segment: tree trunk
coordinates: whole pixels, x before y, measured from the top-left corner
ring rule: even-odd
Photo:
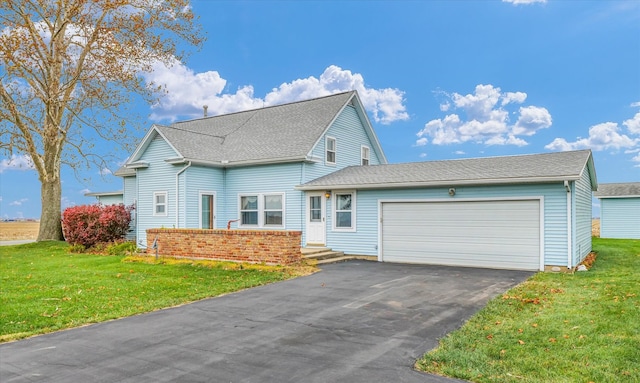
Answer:
[[[55,240],[57,241],[64,240],[61,222],[61,181],[59,175],[50,180],[42,180],[41,187],[41,200],[42,206],[39,230],[37,241]]]

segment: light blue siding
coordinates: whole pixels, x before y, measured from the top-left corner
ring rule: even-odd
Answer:
[[[198,166],[192,166],[185,171],[183,181],[186,185],[186,192],[183,185],[181,193],[184,198],[186,207],[182,209],[183,215],[186,219],[182,221],[180,227],[193,228],[200,228],[200,214],[199,209],[201,192],[215,192],[216,205],[214,209],[215,218],[214,223],[214,228],[226,228],[226,221],[222,222],[223,215],[221,214],[225,204],[223,190],[223,168],[210,168]]]
[[[128,176],[123,179],[124,186],[123,193],[123,201],[126,206],[135,206],[131,213],[131,217],[130,230],[126,237],[127,240],[136,240],[136,232],[137,210],[136,176]]]
[[[601,198],[600,237],[605,238],[640,239],[640,197],[635,197],[631,198]]]
[[[300,183],[302,168],[302,163],[255,166],[236,168],[227,168],[225,176],[226,186],[224,209],[221,213],[221,224],[225,226],[229,220],[235,220],[239,218],[238,209],[238,199],[240,194],[254,194],[285,193],[285,201],[284,230],[302,230],[304,223],[304,214],[303,192],[294,189],[294,186]],[[237,228],[239,222],[234,222],[230,227]]]
[[[527,197],[544,197],[544,210],[543,214],[544,226],[543,234],[545,259],[544,263],[548,265],[566,265],[568,252],[566,208],[566,192],[563,183],[552,184],[499,186],[472,186],[456,187],[455,197],[449,197],[448,192],[448,187],[436,188],[427,188],[376,190],[357,190],[356,205],[356,232],[345,232],[332,230],[331,222],[333,218],[333,199],[328,201],[327,212],[327,246],[349,254],[372,255],[378,255],[378,230],[379,222],[378,209],[380,200],[422,200],[427,201],[437,199],[469,199]]]
[[[176,174],[183,166],[172,165],[165,162],[165,159],[175,157],[176,153],[160,136],[156,136],[141,157],[141,160],[149,163],[149,167],[137,170],[138,201],[137,202],[138,214],[137,241],[139,246],[146,247],[146,230],[152,228],[171,228],[175,227],[176,221]],[[154,192],[167,192],[167,214],[163,216],[153,216],[154,200]]]
[[[362,145],[369,147],[370,151],[370,165],[375,165],[380,164],[380,160],[369,137],[366,133],[365,128],[354,107],[347,106],[336,119],[319,141],[312,151],[313,156],[321,159],[320,163],[309,164],[305,164],[304,182],[310,181],[348,166],[361,165],[361,149]],[[336,139],[336,165],[325,165],[325,149],[327,135]]]
[[[573,230],[574,235],[573,240],[573,250],[572,267],[574,267],[582,261],[591,251],[592,247],[591,237],[592,231],[592,194],[591,185],[588,167],[584,167],[582,177],[573,183],[572,187],[574,197]]]

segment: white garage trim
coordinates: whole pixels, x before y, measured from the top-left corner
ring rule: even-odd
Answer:
[[[378,261],[384,261],[384,250],[383,216],[383,205],[396,203],[401,204],[413,203],[442,204],[453,203],[476,202],[523,201],[533,201],[537,202],[538,208],[538,232],[539,236],[538,251],[538,270],[544,270],[544,196],[527,196],[525,197],[514,197],[470,198],[455,198],[433,199],[382,199],[378,200]],[[529,210],[531,214],[534,211]]]

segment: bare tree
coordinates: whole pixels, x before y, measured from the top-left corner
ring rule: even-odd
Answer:
[[[202,44],[201,31],[187,0],[1,0],[0,5],[0,114],[0,150],[10,156],[17,153],[29,155],[40,179],[42,208],[38,240],[62,240],[61,219],[61,165],[67,165],[75,170],[93,165],[104,166],[106,159],[94,146],[95,140],[107,140],[122,144],[131,142],[132,119],[138,118],[130,106],[136,101],[152,102],[162,88],[145,82],[141,74],[152,71],[154,65],[169,65],[183,59],[185,52],[178,49],[180,43],[198,47]]]

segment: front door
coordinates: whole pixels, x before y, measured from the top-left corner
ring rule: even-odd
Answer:
[[[307,246],[312,245],[325,245],[325,208],[324,193],[307,193],[306,230],[306,242]]]

